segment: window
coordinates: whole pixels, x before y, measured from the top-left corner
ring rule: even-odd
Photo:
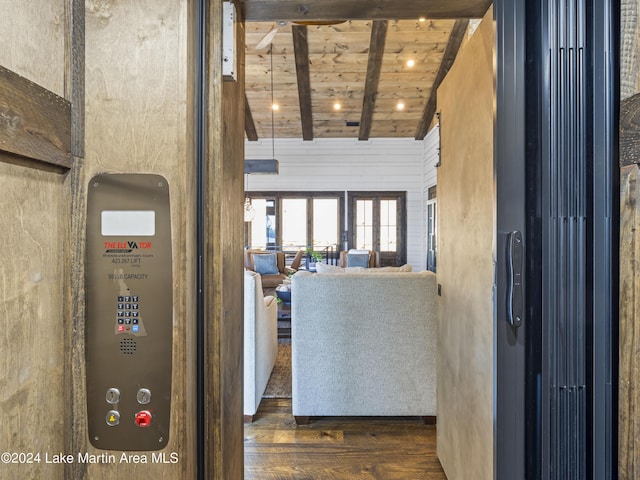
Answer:
[[[247,224],[245,236],[246,246],[254,248],[269,248],[292,252],[309,247],[324,254],[327,261],[337,260],[341,247],[340,239],[344,223],[344,192],[246,192],[256,210],[256,215],[253,221]]]

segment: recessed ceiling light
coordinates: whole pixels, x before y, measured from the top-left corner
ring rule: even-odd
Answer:
[[[274,103],[272,106],[272,110],[274,111],[278,111],[280,107],[279,106],[277,103]]]
[[[399,102],[398,102],[396,107],[398,111],[399,110],[403,110],[405,108],[405,104],[401,101]]]
[[[424,17],[420,17],[419,20],[419,22],[425,22],[426,20],[426,18]]]
[[[334,110],[340,110],[341,108],[341,104],[339,102],[335,102],[333,105]]]
[[[415,65],[415,61],[413,59],[409,59],[406,63],[407,67],[411,68],[412,67]]]

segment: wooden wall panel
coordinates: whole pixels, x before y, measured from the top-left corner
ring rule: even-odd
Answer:
[[[65,214],[64,177],[57,172],[30,169],[16,163],[14,156],[0,153],[0,184],[2,188],[0,215],[0,325],[2,332],[0,339],[0,452],[41,453],[40,463],[20,464],[0,464],[0,478],[36,478],[65,479],[63,466],[44,463],[44,455],[64,451],[62,430],[66,404],[63,385],[64,365],[64,333],[63,296],[65,253]],[[64,92],[64,0],[35,0],[31,2],[0,1],[0,64],[61,96]]]
[[[640,215],[640,185],[638,184],[640,173],[637,165],[628,165],[620,170],[620,300],[619,337],[619,403],[618,408],[619,480],[635,480],[640,474],[640,296]],[[640,92],[640,25],[639,18],[640,0],[621,0],[621,54],[620,63],[621,101],[625,100]],[[621,145],[621,151],[637,150],[637,144],[632,136],[628,145]],[[636,153],[627,156],[637,158],[640,154]]]
[[[619,480],[637,479],[640,474],[640,447],[638,443],[640,439],[640,364],[640,330],[638,326],[640,307],[640,243],[637,238],[640,227],[640,172],[636,164],[621,168],[621,203],[620,236],[621,279],[620,288],[620,317],[619,420]]]
[[[174,307],[173,383],[170,439],[164,453],[178,453],[179,460],[176,464],[130,463],[72,465],[66,476],[73,479],[149,478],[162,479],[195,478],[195,459],[194,334],[195,298],[194,169],[191,122],[190,72],[188,68],[193,14],[188,1],[146,0],[132,2],[106,1],[86,3],[86,84],[85,157],[82,167],[74,169],[71,181],[74,215],[71,250],[75,276],[72,287],[72,301],[83,302],[84,268],[82,255],[76,249],[83,249],[87,182],[96,173],[156,173],[165,176],[169,183],[172,216]],[[84,324],[82,307],[74,310],[73,366],[73,418],[72,451],[100,454],[87,441],[84,370]]]
[[[494,101],[494,55],[495,35],[491,8],[473,36],[460,52],[454,64],[438,90],[438,107],[440,111],[441,165],[438,170],[438,208],[443,214],[438,216],[438,283],[442,285],[442,295],[438,299],[439,322],[438,326],[437,443],[438,456],[448,478],[487,480],[494,479],[493,457],[494,433],[494,321],[493,288],[494,284],[495,200],[493,127]]]
[[[0,19],[0,64],[61,97],[65,96],[65,0],[38,0],[26,2],[11,0],[0,0],[0,11],[2,15]]]
[[[222,64],[221,43],[214,41],[208,43],[207,62],[208,83],[207,104],[207,136],[205,178],[207,195],[205,227],[206,249],[204,262],[205,268],[206,362],[206,434],[208,442],[205,460],[205,478],[232,480],[242,480],[244,469],[243,442],[243,286],[243,227],[244,117],[244,25],[238,24],[236,40],[236,49],[238,69],[237,82],[222,82],[221,68]],[[211,38],[221,38],[222,2],[210,2],[206,28]]]

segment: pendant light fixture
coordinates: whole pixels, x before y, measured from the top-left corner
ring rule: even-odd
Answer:
[[[252,222],[255,217],[256,213],[255,207],[252,204],[251,200],[248,195],[246,195],[248,188],[248,184],[249,174],[245,174],[246,181],[245,182],[245,190],[244,213],[244,222]]]

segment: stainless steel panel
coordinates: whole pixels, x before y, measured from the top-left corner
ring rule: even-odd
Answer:
[[[92,178],[88,188],[86,282],[86,352],[88,426],[90,442],[97,448],[112,450],[157,450],[167,446],[169,435],[171,396],[173,303],[172,296],[172,263],[169,190],[167,182],[162,176],[150,174],[103,174]],[[102,235],[101,220],[104,211],[111,212],[110,223],[121,211],[123,223],[117,235]],[[147,222],[152,211],[155,217],[155,227],[151,229],[127,222],[138,217],[135,212],[143,212],[139,217]],[[148,402],[141,405],[140,398]]]

